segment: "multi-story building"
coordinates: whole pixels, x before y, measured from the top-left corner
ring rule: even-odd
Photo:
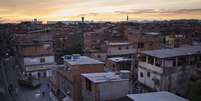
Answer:
[[[129,71],[122,71],[118,74],[114,73],[116,72],[112,72],[94,73],[89,73],[81,74],[82,76],[82,93],[83,101],[114,101],[122,97],[123,97],[129,93]]]
[[[22,57],[23,64],[24,64],[25,75],[30,76],[32,76],[36,78],[43,77],[50,77],[52,74],[52,69],[55,68],[55,60],[53,48],[53,44],[52,37],[47,34],[19,34],[15,37],[17,37],[17,40],[18,44],[20,53]]]
[[[123,41],[115,42],[110,42],[106,41],[100,44],[102,45],[99,51],[98,50],[90,51],[93,52],[89,55],[92,57],[102,61],[106,61],[108,59],[106,58],[117,57],[125,57],[130,58],[136,54],[136,50],[134,46],[128,42],[127,41],[125,42],[126,41],[121,42]]]
[[[107,56],[110,57],[124,56],[125,57],[132,57],[132,54],[133,56],[136,52],[136,49],[131,43],[127,42],[110,42],[106,43],[106,48]]]
[[[104,70],[104,63],[98,60],[84,56],[74,55],[69,55],[64,56],[64,68],[57,71],[53,81],[56,80],[56,81],[53,86],[55,85],[57,87],[54,87],[54,91],[53,91],[56,96],[57,96],[59,100],[68,99],[68,101],[81,101],[81,73],[86,73],[99,72],[103,72]],[[63,95],[62,97],[59,95]]]
[[[84,39],[84,49],[86,52],[90,52],[92,50],[100,50],[101,48],[101,44],[107,39],[109,38],[107,36],[105,32],[104,34],[104,29],[106,28],[101,28],[103,29],[99,29],[97,30],[84,33],[83,37]]]
[[[106,67],[110,70],[114,71],[127,70],[131,70],[131,65],[132,59],[131,58],[119,57],[114,57],[112,58],[108,58],[106,62]]]
[[[127,56],[131,54],[132,49],[132,45],[131,44],[127,42],[125,35],[123,33],[122,28],[119,28],[119,26],[111,26],[109,27],[103,27],[99,29],[89,32],[84,33],[84,50],[85,54],[97,59],[101,60],[102,61],[106,61],[107,57],[116,56],[127,55]]]
[[[186,45],[192,45],[192,35],[188,35],[187,33],[183,34],[176,33],[172,33],[168,35],[165,35],[165,48],[175,48],[180,47]]]
[[[162,44],[161,33],[155,32],[136,32],[138,33],[128,34],[128,40],[134,47],[135,48],[139,50],[137,51],[149,50],[153,50],[162,48],[161,46]]]
[[[170,49],[164,49],[148,51],[143,51],[142,54],[142,58],[139,62],[138,69],[138,81],[144,85],[152,89],[153,90],[160,91],[165,90],[180,94],[184,94],[188,87],[188,82],[191,76],[191,74],[194,74],[194,70],[195,71],[200,68],[199,64],[201,63],[201,46],[187,46],[185,47],[176,48]]]

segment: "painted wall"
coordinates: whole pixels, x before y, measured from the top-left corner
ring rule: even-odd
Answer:
[[[127,80],[123,81],[111,82],[100,83],[98,86],[99,90],[99,94],[101,95],[99,95],[100,101],[114,100],[118,99],[127,95],[129,91],[129,81]]]
[[[25,57],[24,60],[24,65],[31,65],[44,64],[55,63],[55,57],[53,56],[41,56],[39,57]],[[41,63],[41,58],[44,58],[45,60],[45,62]]]
[[[120,45],[122,46],[108,46],[107,53],[109,55],[121,55],[124,54],[122,55],[127,54],[133,54],[137,51],[136,50],[132,45],[122,45],[124,46]],[[120,48],[120,49],[119,50],[119,48]],[[128,49],[127,50],[127,48],[128,48]]]
[[[160,75],[149,70],[142,68],[139,67],[138,70],[138,81],[147,86],[154,89],[159,89],[157,85],[156,86],[153,79],[157,78],[160,82],[161,76]],[[150,72],[150,77],[148,76],[148,72]],[[141,73],[143,73],[143,77],[141,77]]]

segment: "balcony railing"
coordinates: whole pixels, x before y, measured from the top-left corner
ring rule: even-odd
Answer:
[[[147,62],[140,61],[139,64],[140,67],[145,68],[152,71],[162,74],[163,73],[163,69],[160,67],[150,64],[146,63]]]

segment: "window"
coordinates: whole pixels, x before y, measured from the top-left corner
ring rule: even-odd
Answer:
[[[144,48],[144,43],[138,43],[138,48]]]
[[[88,79],[86,79],[86,89],[90,91],[92,91],[92,84],[90,80]]]
[[[146,62],[146,56],[142,56],[141,58],[141,62],[142,61]]]
[[[149,45],[152,46],[153,46],[153,42],[150,42]]]
[[[126,45],[126,49],[129,49],[128,45],[127,47]]]
[[[159,58],[155,58],[156,60],[156,61],[155,65],[160,67],[162,63],[162,62]]]
[[[101,56],[99,55],[97,55],[97,58],[101,58]]]
[[[45,58],[40,58],[40,63],[44,63],[45,62]]]
[[[144,78],[143,77],[143,72],[140,72],[140,77]]]
[[[154,57],[149,56],[148,61],[148,63],[153,65],[154,63]]]
[[[117,48],[120,50],[121,50],[121,47]]]
[[[147,77],[149,77],[150,79],[151,73],[149,72],[147,72]]]

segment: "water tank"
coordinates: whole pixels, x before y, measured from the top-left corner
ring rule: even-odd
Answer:
[[[65,55],[64,58],[64,60],[71,60],[71,55]]]
[[[79,59],[80,55],[81,54],[73,54],[72,56],[73,60],[75,60]]]

